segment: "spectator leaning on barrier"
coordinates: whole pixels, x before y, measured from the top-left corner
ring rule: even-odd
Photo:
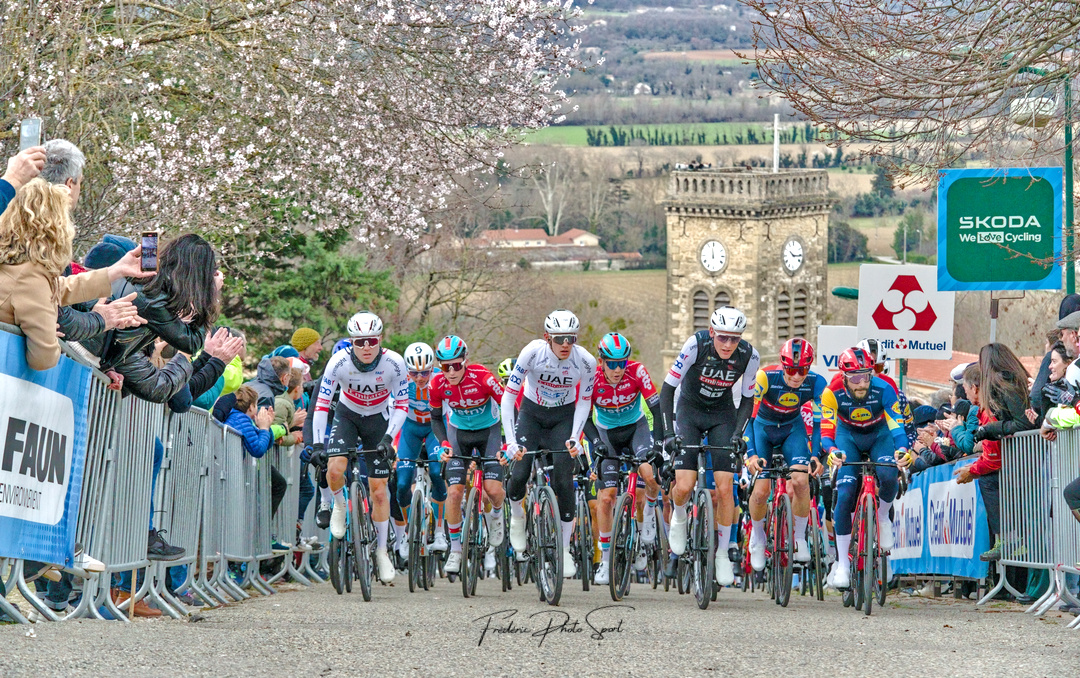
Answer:
[[[1070,361],[1077,357],[1078,341],[1077,331],[1080,326],[1080,294],[1072,294],[1065,296],[1059,306],[1058,320],[1054,331],[1058,334],[1049,342],[1051,346],[1058,341],[1062,342],[1065,347],[1067,355]],[[1049,346],[1029,391],[1030,399],[1033,405],[1040,401],[1043,386],[1048,382],[1050,356],[1051,352]]]
[[[918,473],[930,467],[942,464],[952,460],[956,455],[955,448],[947,444],[947,438],[938,438],[941,431],[938,425],[939,411],[931,406],[919,406],[913,413],[913,423],[916,428],[916,440],[908,454],[898,460],[901,468],[910,466],[911,473]],[[944,415],[939,415],[944,419]]]
[[[60,350],[57,335],[57,316],[60,306],[99,299],[110,294],[110,283],[139,272],[139,249],[134,250],[108,269],[64,277],[60,275],[71,260],[74,232],[69,211],[71,199],[67,189],[52,186],[41,179],[35,179],[22,187],[0,217],[0,322],[18,325],[26,336],[26,361],[33,370],[46,370],[58,364]]]
[[[1058,402],[1069,402],[1073,391],[1064,379],[1069,362],[1065,347],[1059,342],[1053,346],[1050,353],[1048,380],[1039,394],[1037,402],[1038,407],[1028,415],[1034,415],[1034,422],[1041,425],[1040,434],[1048,440],[1054,440],[1056,436],[1055,428],[1071,428],[1080,423],[1080,418],[1071,406],[1061,407]]]
[[[274,443],[275,433],[282,434],[283,430],[272,431],[274,412],[271,407],[258,408],[258,394],[249,386],[241,386],[235,393],[235,405],[224,423],[241,435],[245,452],[255,458],[262,458]]]

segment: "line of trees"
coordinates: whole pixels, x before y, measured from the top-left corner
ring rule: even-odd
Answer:
[[[773,143],[773,132],[764,128],[764,122],[761,129],[750,126],[728,133],[691,127],[671,129],[656,127],[622,127],[613,125],[607,128],[586,127],[586,139],[589,146],[616,146],[643,145],[654,146],[756,144]],[[780,130],[780,144],[812,143],[821,141],[818,130],[809,123]],[[835,157],[831,152],[827,166],[840,166],[843,151],[838,148]]]

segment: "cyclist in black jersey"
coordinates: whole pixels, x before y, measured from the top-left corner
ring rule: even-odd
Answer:
[[[716,309],[710,319],[710,329],[697,332],[687,340],[665,379],[661,392],[661,407],[664,419],[665,450],[672,454],[675,479],[671,494],[674,507],[669,534],[670,547],[676,555],[682,555],[686,547],[686,506],[697,479],[697,450],[680,451],[675,435],[686,445],[700,445],[706,436],[710,445],[731,445],[732,451],[712,451],[712,465],[718,497],[716,512],[718,544],[728,545],[735,513],[733,481],[744,447],[743,432],[752,412],[756,376],[760,362],[757,351],[741,336],[747,325],[745,314],[731,306]],[[725,549],[719,548],[716,554],[717,583],[724,587],[734,582],[734,573]],[[736,408],[733,393],[737,382],[740,401]],[[675,395],[677,387],[681,389],[676,418]]]

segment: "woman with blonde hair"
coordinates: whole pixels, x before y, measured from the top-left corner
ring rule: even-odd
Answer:
[[[135,249],[114,265],[106,269],[65,277],[60,275],[71,260],[74,231],[70,215],[71,199],[68,187],[52,185],[41,179],[34,179],[21,188],[0,217],[0,321],[19,326],[26,338],[26,362],[33,370],[47,370],[58,363],[60,352],[57,336],[57,312],[59,307],[110,296],[111,282],[123,277],[140,275],[140,248]]]

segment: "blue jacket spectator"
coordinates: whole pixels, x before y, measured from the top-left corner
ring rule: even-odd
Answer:
[[[258,397],[254,390],[246,386],[236,390],[236,404],[225,420],[225,424],[235,430],[242,436],[244,449],[251,456],[257,458],[263,457],[271,447],[275,439],[275,434],[271,429],[274,416],[273,408],[258,409],[257,404]],[[279,434],[284,435],[284,429]]]

